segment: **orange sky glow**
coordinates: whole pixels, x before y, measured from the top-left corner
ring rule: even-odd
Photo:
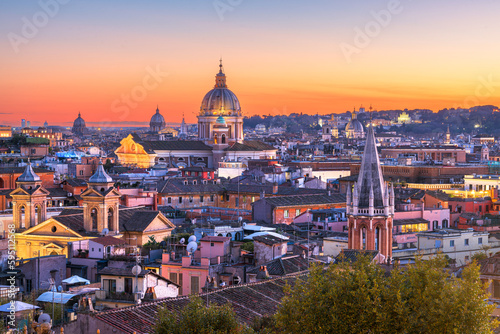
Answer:
[[[8,34],[22,35],[23,17],[30,19],[41,9],[38,4],[0,5],[0,31],[4,37],[0,42],[0,124],[19,126],[22,117],[36,126],[46,121],[51,125],[70,125],[80,111],[89,126],[132,125],[147,123],[158,105],[167,122],[180,123],[183,113],[188,123],[194,123],[203,97],[213,86],[219,57],[223,57],[228,86],[238,96],[245,116],[294,113],[323,114],[337,113],[372,104],[376,110],[426,108],[435,111],[445,108],[491,104],[498,105],[500,96],[499,43],[495,23],[500,4],[489,1],[463,1],[442,3],[401,1],[400,9],[368,42],[348,57],[342,51],[342,44],[355,46],[356,31],[375,21],[373,13],[388,9],[388,1],[360,1],[358,5],[339,4],[323,0],[314,5],[292,0],[287,7],[257,1],[245,1],[220,15],[210,2],[194,1],[189,5],[154,2],[143,5],[128,0],[114,5],[95,1],[66,3],[32,38],[14,48]]]

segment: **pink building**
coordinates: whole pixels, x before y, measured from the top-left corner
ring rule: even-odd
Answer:
[[[417,239],[416,235],[418,232],[431,231],[438,229],[450,227],[450,210],[447,208],[426,208],[421,204],[407,203],[397,204],[397,210],[394,215],[393,228],[393,241],[400,245],[412,243],[416,243]]]
[[[200,240],[200,247],[193,258],[189,256],[175,256],[175,254],[163,253],[162,260],[162,276],[179,285],[179,295],[188,295],[202,292],[202,288],[205,287],[209,273],[209,266],[226,262],[230,253],[230,237],[206,236]],[[213,272],[209,275],[213,276]]]

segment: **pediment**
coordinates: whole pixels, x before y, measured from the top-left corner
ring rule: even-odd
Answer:
[[[49,248],[54,249],[54,248],[59,250],[63,250],[65,248],[53,242],[50,243],[45,245],[42,247],[46,249]]]
[[[156,217],[144,230],[144,232],[155,231],[156,231],[162,228],[168,228],[172,229],[176,226],[166,217],[160,212]]]
[[[49,219],[39,224],[28,229],[21,233],[21,235],[30,236],[44,235],[45,236],[49,234],[55,237],[62,237],[66,238],[71,237],[76,237],[81,238],[81,235],[65,225],[56,220],[50,217]],[[55,232],[53,229],[55,226]]]
[[[83,192],[80,196],[81,197],[95,197],[102,198],[103,196],[103,194],[92,188],[89,188]]]
[[[25,190],[24,189],[19,187],[20,188],[17,188],[10,193],[11,197],[13,195],[29,195],[29,193]]]

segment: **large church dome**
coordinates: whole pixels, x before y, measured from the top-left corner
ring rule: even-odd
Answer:
[[[81,115],[79,112],[77,120],[76,118],[73,124],[72,131],[72,132],[76,134],[84,134],[86,131],[86,126],[85,122],[82,117],[81,119]]]
[[[216,76],[216,82],[214,88],[206,94],[202,101],[200,109],[200,115],[203,116],[219,115],[228,116],[232,115],[239,116],[241,115],[241,109],[239,101],[235,94],[227,88],[226,81],[226,77],[223,71],[222,62],[221,60],[219,73]]]
[[[159,109],[157,106],[156,113],[151,117],[150,124],[150,130],[154,132],[156,132],[160,131],[165,128],[166,125],[164,117],[160,114]]]

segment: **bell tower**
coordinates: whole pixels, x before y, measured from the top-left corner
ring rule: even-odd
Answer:
[[[88,183],[88,187],[81,195],[83,200],[84,216],[84,227],[87,232],[96,232],[101,233],[105,228],[111,233],[119,233],[119,200],[121,195],[115,187],[112,179],[105,171],[101,162],[100,162],[96,171],[89,179]]]
[[[49,191],[44,188],[40,178],[34,171],[29,161],[22,175],[16,181],[17,188],[10,193],[13,204],[13,221],[17,229],[18,228],[30,228],[46,220],[47,200],[47,195],[49,195]]]
[[[389,188],[384,182],[377,150],[376,143],[372,125],[368,129],[367,137],[360,170],[357,182],[354,182],[353,191],[349,185],[347,192],[347,200],[346,207],[348,219],[348,248],[358,250],[376,250],[387,259],[392,258],[392,234],[394,210],[394,192],[393,187]]]

